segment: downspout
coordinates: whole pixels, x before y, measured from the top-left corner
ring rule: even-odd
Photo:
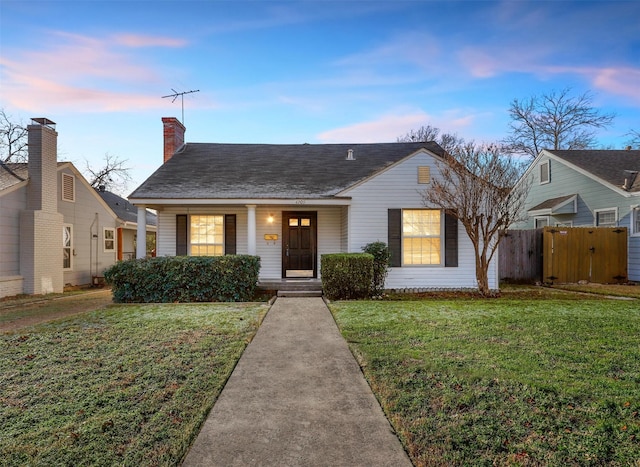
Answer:
[[[98,234],[93,235],[93,227],[97,224],[99,220],[99,216],[96,211],[94,219],[90,226],[90,251],[89,266],[90,266],[89,270],[91,283],[93,284],[92,264],[93,257],[93,239],[98,238]],[[97,275],[98,260],[97,247],[97,243],[96,245],[96,277]]]

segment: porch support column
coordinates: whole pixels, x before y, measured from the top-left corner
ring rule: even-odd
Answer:
[[[246,205],[248,210],[247,223],[247,255],[256,255],[257,248],[256,247],[256,205]]]
[[[141,205],[143,206],[138,206],[137,217],[137,238],[136,259],[146,258],[146,205]]]

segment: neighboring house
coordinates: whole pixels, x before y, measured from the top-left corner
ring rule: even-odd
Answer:
[[[117,250],[116,257],[117,260],[123,260],[134,259],[136,255],[137,227],[137,208],[127,200],[111,192],[105,190],[105,186],[100,186],[97,191],[98,194],[115,214],[118,226],[116,230],[116,246]],[[157,217],[153,212],[146,211],[146,235],[147,247],[146,256],[151,256],[155,254],[153,250],[155,243],[155,234],[157,222]]]
[[[24,164],[0,164],[0,297],[21,294],[40,294],[63,291],[64,286],[89,284],[118,259],[118,252],[125,241],[137,231],[137,226],[131,224],[130,218],[123,218],[92,188],[71,162],[57,162],[57,134],[54,121],[38,117],[28,127],[29,160]],[[144,228],[155,231],[154,224]]]
[[[547,226],[558,226],[575,227],[588,226],[627,227],[629,232],[628,247],[628,279],[634,281],[640,281],[640,150],[543,150],[530,165],[519,183],[529,180],[531,184],[525,208],[529,219],[512,226],[518,229],[529,229]]]
[[[438,176],[438,163],[443,161],[443,150],[435,143],[413,143],[292,145],[184,143],[184,126],[174,118],[164,118],[164,164],[128,197],[139,209],[140,216],[147,207],[158,211],[157,252],[158,256],[242,254],[258,255],[261,259],[260,280],[314,278],[320,277],[321,254],[343,252],[360,252],[367,243],[382,241],[390,246],[392,262],[386,284],[389,289],[420,288],[477,288],[473,246],[461,224],[441,210],[424,206],[421,193],[429,189],[431,179]],[[490,268],[490,287],[498,289],[496,266]],[[143,246],[139,244],[138,257],[144,253]]]

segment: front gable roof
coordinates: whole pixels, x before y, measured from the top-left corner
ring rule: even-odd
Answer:
[[[433,142],[420,143],[332,144],[313,145],[309,144],[288,145],[250,144],[187,143],[130,195],[129,199],[224,199],[253,198],[257,199],[318,198],[332,197],[357,183],[370,177],[423,148],[441,157],[444,153],[442,148]],[[348,159],[348,151],[353,150],[353,160]]]

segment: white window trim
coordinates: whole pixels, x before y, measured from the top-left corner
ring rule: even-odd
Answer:
[[[573,227],[573,221],[567,221],[565,222],[555,222],[555,227]]]
[[[404,229],[401,228],[401,252],[402,256],[401,267],[411,268],[413,267],[422,268],[443,267],[445,263],[445,234],[444,230],[445,214],[444,210],[424,208],[404,208],[401,212],[401,227],[404,219],[402,218],[404,211],[413,211],[417,210],[430,211],[440,211],[440,263],[428,264],[406,264],[404,260]],[[420,237],[423,238],[437,238],[434,236],[432,237]]]
[[[636,223],[640,221],[640,205],[632,205],[630,211],[630,231],[632,236],[640,236],[640,229],[636,229]]]
[[[69,202],[75,202],[76,198],[75,193],[76,195],[75,184],[75,179],[74,175],[69,174],[62,172],[61,177],[61,200]],[[71,185],[72,196],[71,198],[65,197],[65,180],[66,178]]]
[[[546,226],[551,226],[551,223],[550,216],[535,216],[534,219],[534,229],[537,229],[537,221],[540,220],[545,220],[546,222]]]
[[[540,185],[547,184],[551,182],[550,166],[550,162],[551,161],[547,160],[545,161],[540,163],[539,168],[539,178],[540,176],[539,183]],[[545,181],[542,180],[542,171],[544,166],[546,166],[546,170],[547,180]]]
[[[63,240],[62,244],[63,250],[66,248],[69,248],[69,261],[70,267],[65,269],[63,261],[63,271],[72,271],[74,264],[74,245],[73,224],[63,224]],[[64,235],[65,228],[69,228],[70,236],[70,243],[69,247],[65,246]],[[64,262],[64,255],[63,260]]]
[[[103,252],[106,253],[114,253],[117,251],[117,247],[116,242],[117,242],[116,233],[116,229],[114,228],[109,228],[105,227],[103,230]],[[109,249],[107,247],[107,240],[112,240],[113,242],[113,248]],[[107,232],[111,232],[113,236],[112,237],[111,239],[107,239]]]
[[[610,227],[617,227],[619,222],[618,208],[616,207],[610,207],[612,208],[596,209],[594,210],[593,221],[593,225],[597,227],[598,227],[597,221],[598,219],[598,213],[604,212],[608,212],[612,211],[614,212],[615,220],[615,225]],[[609,226],[604,226],[607,227]]]

